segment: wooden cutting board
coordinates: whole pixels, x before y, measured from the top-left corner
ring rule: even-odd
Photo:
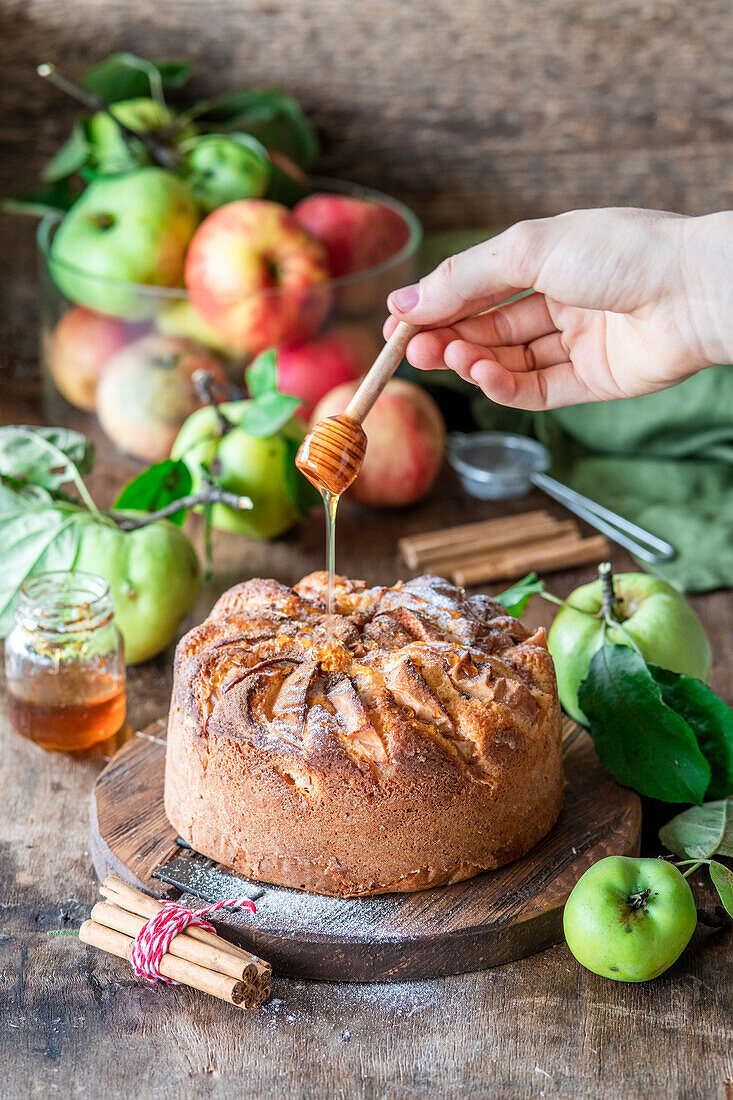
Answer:
[[[409,894],[391,894],[373,898],[342,900],[244,880],[180,844],[163,811],[163,786],[166,724],[156,722],[124,744],[98,778],[93,791],[91,809],[92,852],[99,879],[113,872],[160,897],[179,897],[169,884],[178,883],[187,897],[211,900],[248,894],[257,902],[257,916],[234,914],[216,924],[222,935],[270,960],[276,974],[315,979],[394,982],[460,973],[496,966],[541,951],[562,940],[562,908],[579,875],[604,855],[638,853],[641,819],[640,800],[635,793],[616,784],[600,764],[588,734],[566,717],[562,733],[567,784],[563,812],[551,833],[523,859],[460,884]]]

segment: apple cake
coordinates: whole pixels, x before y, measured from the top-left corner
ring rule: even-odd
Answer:
[[[233,587],[220,598],[208,619],[181,639],[177,649],[167,745],[164,807],[174,828],[196,850],[252,879],[343,897],[416,890],[459,881],[521,857],[547,833],[559,815],[563,786],[560,713],[554,670],[543,628],[532,633],[486,595],[468,595],[437,576],[424,576],[389,587],[368,587],[362,582],[336,577],[334,615],[326,614],[326,573],[313,573],[291,589],[272,580],[253,579]]]

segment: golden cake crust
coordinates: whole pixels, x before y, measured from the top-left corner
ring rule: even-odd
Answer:
[[[223,594],[206,621],[188,633],[177,646],[166,758],[165,808],[172,825],[195,849],[253,879],[343,897],[413,890],[459,881],[522,856],[547,833],[559,815],[563,787],[560,716],[554,670],[543,629],[532,634],[490,597],[466,594],[439,577],[425,576],[389,587],[368,588],[361,582],[337,577],[335,616],[326,615],[326,574],[314,573],[291,589],[272,580],[250,580]]]

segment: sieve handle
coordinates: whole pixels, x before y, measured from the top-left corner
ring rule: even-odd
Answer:
[[[672,560],[676,555],[676,551],[670,543],[652,534],[639,526],[545,474],[537,472],[530,475],[532,483],[596,529],[606,535],[613,541],[627,549],[643,561],[654,563]]]

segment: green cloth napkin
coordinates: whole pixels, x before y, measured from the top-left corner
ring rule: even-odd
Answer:
[[[684,591],[699,592],[733,585],[733,366],[715,366],[664,392],[623,401],[576,406],[533,415],[499,407],[472,389],[472,410],[479,427],[533,434],[549,447],[553,463],[551,473],[559,480],[671,542],[678,552],[673,562],[642,566]],[[426,270],[444,256],[493,234],[473,231],[429,237],[425,252]],[[438,371],[434,382],[442,381]]]

